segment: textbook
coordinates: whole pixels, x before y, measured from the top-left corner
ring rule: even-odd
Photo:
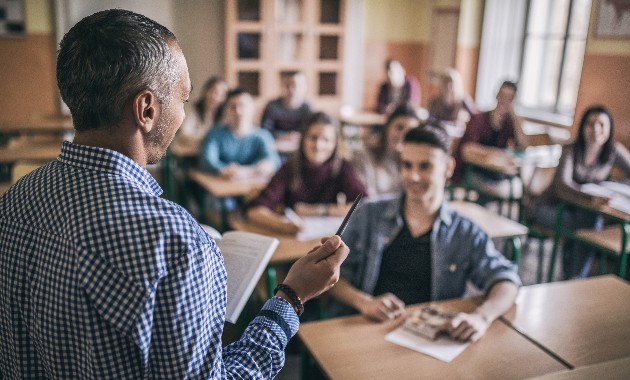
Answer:
[[[241,231],[228,231],[222,235],[207,226],[202,226],[214,238],[223,256],[227,275],[227,293],[226,322],[235,323],[254,289],[257,283],[279,243],[278,239],[259,234]]]
[[[410,316],[406,319],[403,325],[386,335],[385,340],[404,347],[420,352],[438,359],[445,362],[450,362],[463,352],[469,344],[468,342],[461,342],[451,339],[445,332],[446,323],[457,313],[445,311],[429,305],[413,311]]]
[[[443,334],[446,325],[455,315],[455,313],[446,312],[429,306],[425,306],[420,309],[413,311],[411,315],[406,319],[403,326],[406,330],[431,340],[435,340],[442,332]]]

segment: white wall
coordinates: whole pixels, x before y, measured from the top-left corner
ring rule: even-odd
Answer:
[[[185,1],[167,0],[55,0],[56,35],[58,43],[63,36],[76,22],[89,15],[98,11],[115,8],[127,9],[144,15],[162,24],[171,30],[177,37],[186,57],[192,82],[194,87],[192,99],[197,99],[202,84],[210,75],[224,75],[224,0],[189,0]]]

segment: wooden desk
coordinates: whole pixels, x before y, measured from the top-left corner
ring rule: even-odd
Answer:
[[[449,203],[452,209],[467,217],[482,228],[487,233],[490,238],[506,238],[511,243],[513,251],[513,262],[518,265],[521,253],[521,245],[520,236],[528,234],[528,228],[517,222],[493,212],[475,203],[464,201],[453,201]]]
[[[61,151],[61,141],[60,143],[48,144],[36,144],[12,146],[0,148],[0,163],[10,164],[18,161],[41,162],[46,162],[54,160],[57,158]]]
[[[575,367],[593,364],[630,356],[630,284],[612,275],[579,280],[541,284],[521,288],[515,307],[502,318],[527,336],[541,344],[570,364]]]
[[[266,185],[269,179],[263,178],[256,178],[244,180],[232,181],[207,173],[193,169],[188,172],[189,177],[200,185],[212,195],[218,198],[235,197],[240,197],[248,195],[254,191],[262,190]]]
[[[515,177],[520,178],[526,188],[533,177],[537,169],[552,168],[558,165],[561,152],[561,145],[547,145],[545,146],[536,146],[528,147],[522,151],[515,151],[511,149],[504,150],[512,160],[506,160],[504,155],[494,154],[479,154],[469,151],[466,157],[465,164],[464,185],[467,190],[473,190],[495,198],[499,198],[499,196],[490,192],[490,190],[478,188],[474,183],[473,178],[473,172],[475,167],[480,168],[497,173],[507,175],[511,179]],[[503,200],[511,203],[520,199],[522,195],[517,194],[517,188],[511,183],[508,198]],[[511,206],[508,210],[508,217],[511,217]],[[501,149],[494,149],[497,153]]]
[[[41,119],[26,123],[0,123],[0,134],[58,134],[73,131],[73,124],[71,119]]]
[[[222,232],[228,229],[229,224],[227,207],[225,203],[226,198],[234,197],[239,198],[244,197],[261,190],[265,187],[269,180],[264,178],[255,178],[244,180],[232,181],[207,173],[193,169],[188,172],[189,178],[198,184],[212,196],[220,200],[221,208],[221,224],[218,229]],[[206,211],[205,205],[202,205],[202,212]],[[207,223],[204,219],[202,222]]]
[[[470,219],[476,224],[480,226],[491,238],[511,238],[528,234],[528,228],[517,222],[491,211],[476,203],[464,201],[453,201],[449,203],[451,208]]]
[[[529,379],[532,380],[588,380],[596,379],[599,380],[613,380],[626,379],[630,378],[630,357],[576,368],[572,370],[564,370]]]
[[[7,192],[11,186],[12,185],[11,183],[3,182],[1,183],[0,184],[0,196]]]
[[[256,225],[245,220],[235,218],[235,219],[230,220],[231,227],[236,230],[252,232],[274,237],[279,240],[279,244],[277,248],[269,262],[270,265],[276,265],[294,262],[311,250],[315,246],[321,244],[320,239],[307,240],[303,241],[297,239],[296,236],[279,234],[266,228]]]
[[[196,157],[199,153],[199,149],[198,142],[190,141],[182,141],[182,139],[175,139],[169,147],[169,149],[174,156],[180,158],[192,157]]]
[[[468,346],[465,351],[448,364],[418,352],[396,345],[385,340],[385,335],[396,328],[399,321],[392,321],[380,324],[368,320],[361,316],[351,316],[301,324],[298,335],[308,350],[328,377],[332,379],[453,379],[457,378],[502,379],[526,378],[567,368],[501,321],[495,321],[481,340]],[[438,303],[446,308],[456,311],[472,311],[476,306],[471,300],[453,300]]]

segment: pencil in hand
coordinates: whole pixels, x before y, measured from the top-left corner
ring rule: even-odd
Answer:
[[[340,236],[341,237],[351,217],[361,200],[363,195],[362,193],[359,193],[345,217],[336,233],[336,235]]]

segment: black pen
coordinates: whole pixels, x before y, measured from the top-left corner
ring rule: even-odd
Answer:
[[[345,217],[342,223],[336,233],[336,235],[341,236],[343,233],[351,217],[359,203],[362,198],[362,193],[359,193]]]

